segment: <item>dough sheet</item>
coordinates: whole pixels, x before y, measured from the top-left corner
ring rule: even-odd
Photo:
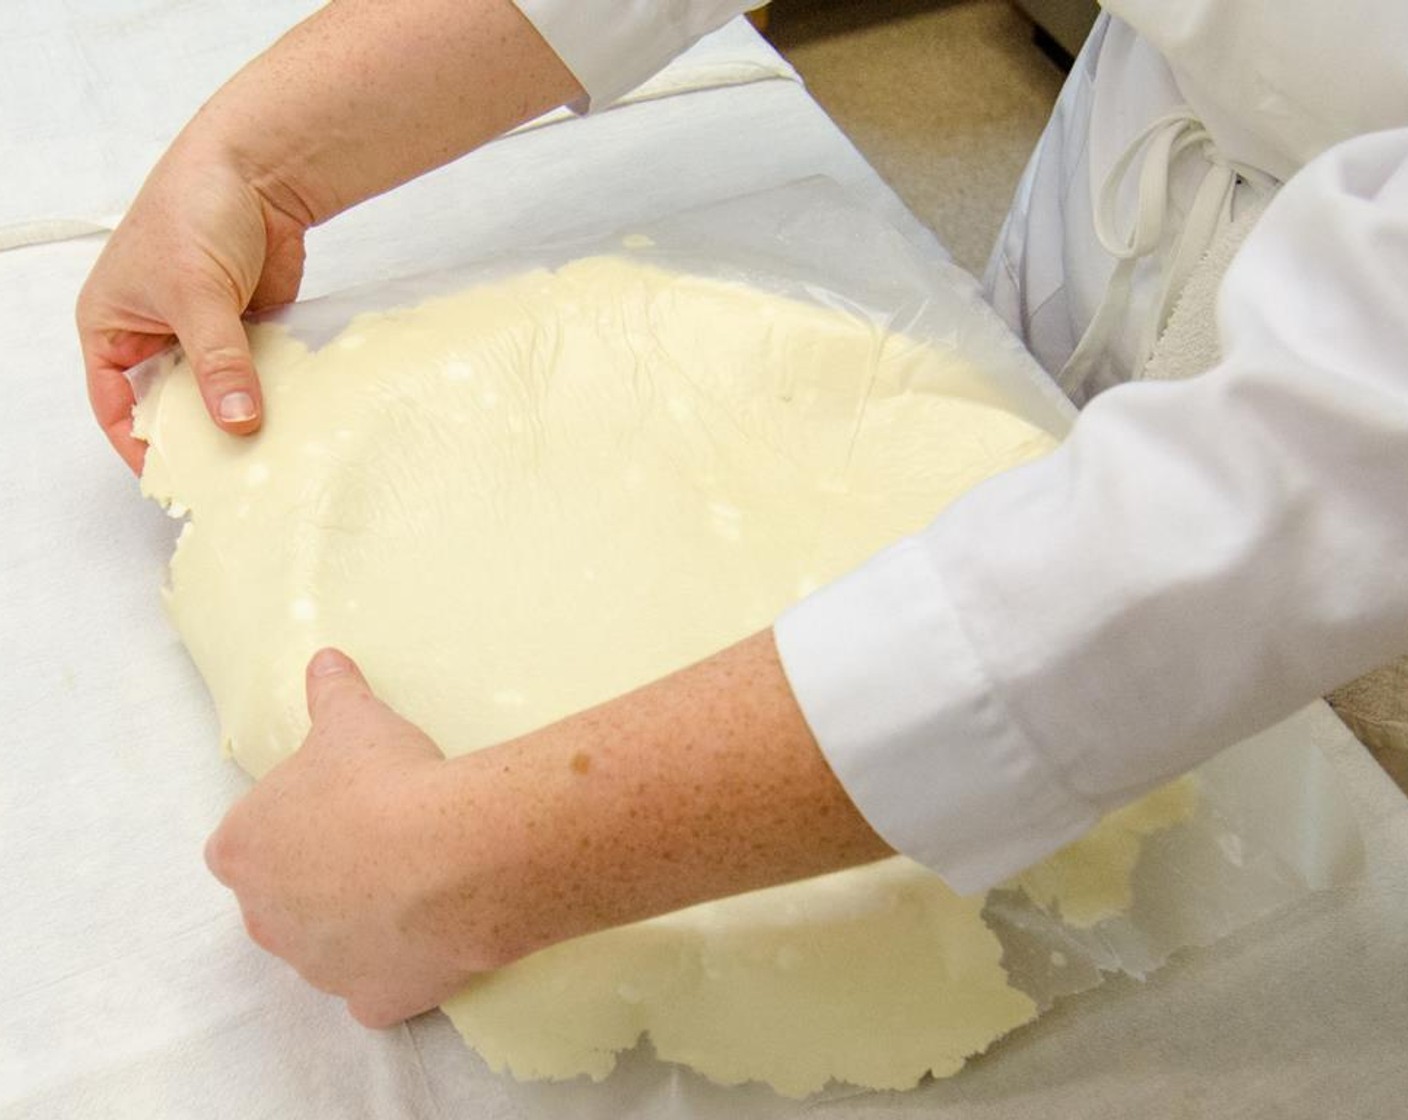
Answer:
[[[454,755],[513,737],[691,663],[767,625],[789,604],[929,521],[944,505],[989,475],[1050,450],[1054,440],[1016,415],[972,400],[981,377],[957,356],[883,330],[863,316],[607,255],[524,273],[402,309],[360,316],[315,352],[275,325],[250,331],[267,401],[264,430],[248,441],[224,436],[205,420],[193,380],[179,363],[142,396],[136,430],[150,443],[142,488],[186,520],[170,569],[169,610],[215,700],[226,750],[256,777],[296,749],[307,729],[302,668],[316,648],[336,644],[358,659],[378,693]],[[757,1079],[798,1097],[838,1080],[876,1088],[910,1088],[927,1074],[946,1076],[1038,1010],[1009,980],[979,899],[959,899],[923,867],[901,859],[713,903],[556,946],[478,980],[444,1007],[457,1029],[493,1066],[523,1078],[606,1077],[620,1053],[647,1035],[657,1054],[727,1084]],[[1125,907],[1141,837],[1191,810],[1186,787],[1114,821],[1019,881],[1037,904],[1089,925]]]

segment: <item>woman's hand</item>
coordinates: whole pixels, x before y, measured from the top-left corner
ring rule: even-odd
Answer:
[[[511,0],[332,0],[241,71],[204,107],[160,161],[102,255],[79,299],[78,324],[93,409],[110,441],[133,470],[140,471],[145,448],[131,436],[132,393],[123,372],[177,338],[193,362],[210,415],[226,431],[245,435],[261,425],[261,398],[239,317],[244,311],[293,300],[302,276],[305,231],[361,201],[456,158],[519,123],[584,94],[582,88]]]
[[[765,631],[669,677],[505,743],[446,760],[430,739],[378,700],[354,664],[340,653],[326,649],[311,661],[306,680],[312,728],[300,751],[265,776],[230,812],[207,845],[207,861],[215,875],[235,892],[255,942],[290,962],[309,982],[344,999],[359,1022],[384,1027],[442,1002],[472,977],[560,941],[717,898],[882,858],[890,849],[861,818],[822,758],[785,681],[770,631]]]
[[[297,295],[304,264],[304,235],[311,219],[279,206],[248,181],[232,157],[197,140],[182,137],[162,159],[102,253],[78,300],[77,319],[92,410],[115,449],[134,472],[140,473],[146,446],[131,436],[133,395],[124,371],[177,339],[193,366],[209,415],[223,430],[243,436],[259,428],[262,412],[260,388],[240,317],[244,311],[291,301]]]
[[[434,1006],[462,986],[476,968],[501,962],[496,960],[466,961],[457,956],[458,943],[473,935],[473,914],[458,923],[447,938],[437,915],[452,891],[439,888],[445,877],[475,870],[460,866],[436,841],[446,764],[435,743],[376,699],[357,667],[341,653],[326,649],[309,664],[306,689],[313,726],[301,750],[265,776],[230,812],[207,844],[206,859],[215,876],[237,894],[250,936],[263,948],[288,960],[309,983],[345,999],[353,1016],[368,1026],[385,1027]]]

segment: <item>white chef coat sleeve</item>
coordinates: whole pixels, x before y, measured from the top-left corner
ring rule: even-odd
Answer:
[[[1061,846],[1109,811],[1408,647],[1408,128],[1350,140],[1306,167],[1276,197],[1225,278],[1218,309],[1223,361],[1191,382],[1130,382],[1094,399],[1058,452],[983,483],[946,510],[928,528],[790,609],[775,626],[785,672],[830,764],[864,816],[897,849],[929,865],[961,892],[988,888]]]
[[[761,6],[764,0],[513,0],[586,91],[588,104],[574,108],[604,108],[648,79],[704,35],[716,29],[741,12]]]

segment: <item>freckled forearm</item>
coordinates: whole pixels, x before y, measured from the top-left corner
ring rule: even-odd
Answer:
[[[695,903],[861,864],[891,853],[864,821],[827,765],[790,692],[770,632],[763,632],[677,674],[510,743],[455,760],[454,797],[463,813],[459,860],[498,867],[497,888],[504,896],[488,904],[508,916],[499,932],[509,958],[571,936],[664,913]]]
[[[510,0],[333,0],[242,70],[216,94],[187,129],[196,139],[230,151],[277,201],[310,225],[457,157],[519,123],[582,95],[579,84]]]

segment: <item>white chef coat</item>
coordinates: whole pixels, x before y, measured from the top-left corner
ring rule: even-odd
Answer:
[[[604,107],[647,80],[696,41],[744,11],[763,6],[768,0],[514,0],[516,5],[536,27],[587,93],[587,109]]]
[[[1097,215],[1118,231],[1137,209],[1148,147],[1136,144],[1141,131],[1188,145],[1147,190],[1164,222],[1154,251],[1138,262],[1130,292],[1079,396],[1090,399],[1067,442],[1053,455],[981,484],[920,532],[784,613],[775,630],[787,677],[828,761],[877,833],[966,892],[988,887],[1074,838],[1115,807],[1408,648],[1408,262],[1408,10],[1401,0],[1351,0],[1343,5],[1109,0],[1027,171],[988,274],[993,301],[1053,373],[1065,363],[1102,300],[1116,260],[1095,234]],[[1248,190],[1280,189],[1223,281],[1219,310],[1223,361],[1193,381],[1107,385],[1130,378],[1136,348],[1205,175],[1230,164],[1225,212]],[[746,4],[721,0],[519,0],[520,6],[583,84],[599,106]]]

